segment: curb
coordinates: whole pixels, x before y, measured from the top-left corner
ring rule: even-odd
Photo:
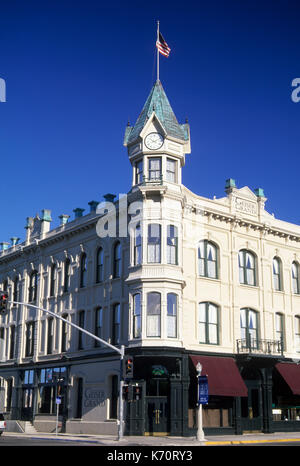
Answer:
[[[291,442],[300,442],[300,438],[288,438],[284,439],[280,438],[281,439],[267,439],[259,440],[261,439],[253,440],[242,440],[222,441],[209,441],[204,444],[207,446],[228,445],[239,445],[239,444],[243,445],[248,444],[252,444],[250,445],[261,443],[261,444],[270,443]]]

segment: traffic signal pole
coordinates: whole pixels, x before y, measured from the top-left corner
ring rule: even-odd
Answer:
[[[125,350],[125,346],[121,344],[120,348],[119,348],[107,342],[99,337],[95,335],[75,324],[58,315],[53,312],[35,305],[30,304],[22,302],[10,301],[9,300],[8,304],[13,304],[22,305],[40,310],[49,314],[82,332],[86,334],[90,337],[98,341],[104,345],[119,353],[120,357],[120,381],[119,404],[119,408],[118,431],[118,440],[121,440],[123,438],[124,426],[123,401],[123,387],[124,383],[123,374],[123,365]]]

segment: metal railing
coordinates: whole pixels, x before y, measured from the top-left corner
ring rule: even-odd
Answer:
[[[154,177],[148,178],[147,178],[143,175],[142,181],[142,185],[162,185],[163,183],[163,175],[161,174],[156,178],[152,178]]]
[[[244,353],[248,353],[263,354],[270,355],[274,354],[278,355],[279,354],[283,355],[284,346],[282,340],[276,340],[250,339],[247,338],[243,339],[237,339],[237,354]]]

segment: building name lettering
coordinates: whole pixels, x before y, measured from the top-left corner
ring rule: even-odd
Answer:
[[[244,200],[246,199],[236,198],[235,204],[236,210],[247,213],[252,215],[256,215],[257,213],[257,208],[256,204],[250,201]]]
[[[104,406],[105,404],[105,393],[103,390],[87,389],[85,391],[85,398],[84,405],[85,407],[89,407]]]

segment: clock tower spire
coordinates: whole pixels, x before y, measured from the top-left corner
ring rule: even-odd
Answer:
[[[124,144],[127,148],[129,158],[133,168],[133,186],[147,183],[174,184],[181,184],[181,169],[185,162],[185,154],[190,153],[190,132],[188,123],[179,124],[163,88],[161,83],[158,79],[153,86],[142,110],[134,126],[127,125],[125,132]]]

